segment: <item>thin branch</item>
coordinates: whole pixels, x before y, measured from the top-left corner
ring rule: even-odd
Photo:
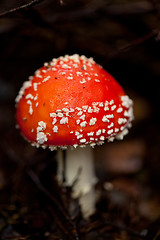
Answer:
[[[0,12],[0,17],[2,17],[11,13],[13,13],[24,9],[32,6],[41,2],[42,1],[44,0],[33,0],[30,2],[15,8],[13,8],[9,10],[5,11],[1,13]]]
[[[135,237],[136,237],[140,240],[140,239],[144,239],[146,237],[140,233],[139,232],[124,226],[125,225],[120,225],[116,223],[114,223],[111,221],[110,221],[103,219],[103,221],[101,222],[97,221],[89,223],[91,224],[87,227],[89,228],[82,228],[81,231],[83,233],[88,233],[94,231],[98,231],[102,233],[103,234],[104,232],[108,232],[108,227],[111,227],[112,229],[112,231],[117,232],[117,231],[119,232],[124,231],[130,234]]]
[[[159,37],[160,33],[159,34],[159,29],[154,29],[156,30],[153,30],[147,34],[141,37],[136,39],[125,45],[112,52],[109,55],[107,59],[107,62],[110,58],[111,59],[116,56],[122,52],[127,51],[129,49],[133,48],[133,47],[138,45],[152,38],[155,38],[156,41],[159,41]]]
[[[42,192],[53,202],[59,211],[60,211],[63,216],[68,222],[72,228],[73,228],[71,232],[72,232],[72,236],[71,235],[70,233],[70,239],[79,240],[79,238],[77,230],[75,224],[71,219],[66,211],[54,197],[44,188],[38,177],[34,172],[35,171],[29,170],[27,172],[29,176],[39,189]],[[61,229],[64,233],[68,235],[69,233],[65,228],[60,225],[62,224],[58,224]],[[56,222],[59,223],[59,221]],[[73,236],[73,239],[72,237]]]
[[[151,0],[149,1],[134,1],[136,2],[128,1],[127,3],[121,4],[123,3],[111,4],[105,9],[103,10],[105,10],[107,14],[113,15],[136,14],[142,14],[151,12],[155,10],[155,6],[153,4],[153,0],[151,2]],[[157,1],[156,7],[158,11],[160,7],[160,5]]]

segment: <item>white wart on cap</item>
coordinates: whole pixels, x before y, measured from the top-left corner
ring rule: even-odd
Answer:
[[[35,72],[34,76],[24,83],[16,99],[17,113],[17,123],[24,137],[34,145],[38,147],[40,146],[44,148],[48,146],[52,151],[58,147],[65,148],[69,146],[77,147],[79,145],[82,147],[89,145],[93,147],[97,144],[103,144],[105,140],[113,141],[115,137],[122,139],[127,132],[133,118],[132,101],[125,93],[123,89],[111,75],[100,66],[94,62],[92,58],[76,55],[61,57],[54,59],[49,63],[45,63],[44,66]]]

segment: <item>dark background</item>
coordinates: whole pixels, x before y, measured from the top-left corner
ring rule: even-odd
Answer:
[[[91,57],[113,75],[123,87],[128,95],[134,100],[134,110],[135,118],[132,129],[123,142],[117,142],[99,147],[94,149],[96,171],[100,183],[97,187],[101,193],[99,203],[97,207],[98,220],[93,219],[90,223],[83,222],[79,211],[75,210],[82,230],[79,234],[84,239],[106,239],[106,235],[113,239],[138,239],[153,239],[158,239],[160,208],[159,204],[160,198],[160,178],[159,174],[160,168],[160,80],[160,2],[156,0],[78,0],[35,0],[31,1],[1,0],[0,6],[0,139],[0,233],[2,239],[11,239],[16,236],[22,236],[26,239],[73,239],[60,226],[64,220],[61,215],[53,210],[55,206],[50,206],[46,199],[41,197],[37,189],[40,188],[44,195],[43,190],[35,184],[35,176],[40,178],[44,185],[50,192],[55,190],[58,198],[60,189],[56,186],[52,190],[51,183],[56,167],[56,153],[51,153],[47,150],[38,150],[31,147],[23,140],[15,126],[15,104],[14,100],[23,82],[46,62],[61,55],[78,53]],[[48,216],[48,212],[51,207],[53,212],[52,216]],[[113,226],[112,221],[113,216],[117,225]],[[32,176],[30,169],[37,175]],[[38,200],[43,198],[44,205]],[[68,193],[64,192],[64,199]],[[42,206],[46,210],[41,212]],[[106,228],[102,225],[106,221]],[[68,204],[74,205],[71,200]],[[131,233],[128,229],[132,229]]]

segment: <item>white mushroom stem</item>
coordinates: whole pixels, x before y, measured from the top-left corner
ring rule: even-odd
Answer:
[[[87,219],[90,215],[94,213],[95,209],[95,202],[96,200],[95,191],[94,187],[97,180],[96,179],[94,170],[93,157],[92,151],[91,147],[88,146],[84,148],[68,149],[66,151],[66,164],[65,175],[66,179],[65,184],[67,186],[73,186],[72,198],[79,198],[79,202],[82,211],[83,217]],[[60,153],[59,151],[58,158],[58,176],[57,176],[60,184],[63,184],[63,163],[62,152]]]

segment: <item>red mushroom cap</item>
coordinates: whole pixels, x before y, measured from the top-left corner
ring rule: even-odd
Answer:
[[[90,144],[92,146],[103,143],[105,139],[113,140],[115,136],[123,137],[127,133],[127,129],[130,125],[133,118],[132,107],[132,102],[124,92],[122,88],[113,77],[100,66],[94,62],[93,58],[88,58],[76,54],[71,56],[66,55],[57,59],[53,59],[49,64],[45,63],[43,67],[36,71],[34,76],[29,78],[29,81],[25,82],[20,90],[19,94],[16,99],[17,107],[17,111],[16,115],[18,125],[24,137],[34,145],[44,147],[48,146],[52,149],[56,147],[74,146]]]

